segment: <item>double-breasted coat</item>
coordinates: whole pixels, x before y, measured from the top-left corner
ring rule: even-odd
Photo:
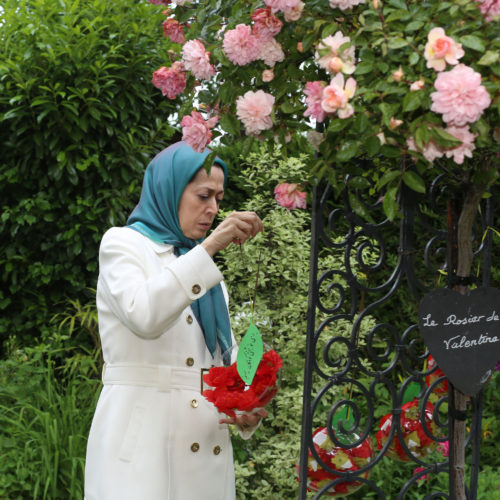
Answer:
[[[210,256],[200,245],[177,258],[171,245],[156,243],[133,229],[125,227],[109,229],[102,239],[99,258],[100,271],[97,288],[97,308],[104,361],[103,386],[93,420],[88,441],[85,476],[85,500],[234,500],[235,494],[232,448],[227,424],[218,424],[221,414],[201,396],[201,369],[221,364],[220,351],[213,359],[206,346],[202,331],[189,305],[224,278]]]

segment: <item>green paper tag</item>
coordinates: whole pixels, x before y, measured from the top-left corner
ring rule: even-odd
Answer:
[[[418,396],[421,390],[420,384],[416,382],[411,382],[407,387],[405,390],[403,397],[402,404],[408,403]]]
[[[339,420],[342,420],[343,425],[344,429],[348,429],[354,424],[354,420],[352,408],[345,407],[338,411],[335,415],[332,420],[332,428],[337,429],[339,424]]]
[[[244,335],[238,349],[236,365],[238,373],[246,385],[251,385],[259,364],[262,359],[263,353],[263,343],[261,335],[257,327],[252,323]]]

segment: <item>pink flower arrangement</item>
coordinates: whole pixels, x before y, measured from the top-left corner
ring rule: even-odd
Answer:
[[[272,128],[271,114],[275,99],[272,95],[260,90],[257,91],[247,91],[244,95],[237,98],[236,105],[238,118],[243,122],[245,129],[247,135],[257,135],[262,131]]]
[[[170,99],[175,99],[179,94],[183,92],[186,86],[186,75],[184,69],[184,64],[179,61],[175,61],[170,68],[162,66],[153,73],[152,81],[153,85],[161,90],[163,95]]]
[[[180,24],[178,20],[174,19],[166,19],[162,24],[164,36],[170,38],[174,42],[180,44],[184,44],[185,40],[185,37],[183,29],[183,25]]]
[[[459,64],[450,71],[439,73],[434,84],[436,91],[431,94],[432,103],[431,110],[437,113],[441,113],[445,122],[450,125],[461,126],[477,121],[491,102],[489,94],[485,87],[481,85],[481,75],[469,67],[462,64]]]
[[[255,10],[251,16],[252,20],[254,21],[253,30],[253,34],[262,40],[270,40],[282,30],[283,23],[277,16],[273,14],[270,7],[260,8]]]
[[[259,59],[263,60],[266,65],[270,67],[274,67],[275,63],[283,61],[285,57],[281,44],[273,38],[266,41],[261,42],[260,48]]]
[[[191,71],[198,80],[209,79],[215,74],[215,68],[209,63],[210,53],[205,51],[204,45],[198,40],[192,40],[185,43],[182,49],[182,61],[183,59],[185,69]]]
[[[440,27],[435,27],[428,34],[428,40],[425,48],[424,55],[427,62],[427,67],[435,69],[437,71],[442,71],[446,68],[446,63],[453,65],[458,64],[458,60],[465,54],[461,44],[457,43],[450,37],[446,35],[444,29]]]
[[[329,3],[331,8],[338,8],[343,11],[351,9],[355,6],[362,3],[365,3],[365,0],[330,0]]]
[[[241,66],[245,65],[255,60],[259,57],[260,49],[260,39],[254,35],[251,27],[243,24],[238,24],[235,29],[226,31],[224,35],[223,44],[223,50],[230,61],[234,64]]]
[[[208,120],[204,120],[202,116],[199,112],[194,111],[189,115],[184,116],[181,121],[181,125],[183,134],[182,139],[193,148],[193,150],[200,153],[203,152],[206,146],[210,141],[212,137],[211,129],[218,123],[218,116],[213,117]]]
[[[481,12],[485,17],[486,21],[490,22],[496,20],[500,19],[500,0],[476,0],[477,3],[479,3],[479,8]]]
[[[463,143],[458,146],[453,148],[450,148],[445,151],[446,157],[453,158],[454,162],[458,164],[463,164],[464,160],[464,157],[472,158],[472,152],[475,148],[474,141],[477,135],[470,133],[469,126],[459,127],[454,127],[452,126],[445,129],[445,131],[457,138]]]
[[[339,72],[346,74],[352,74],[355,70],[355,51],[354,46],[351,46],[339,54],[339,48],[344,44],[350,42],[350,38],[337,31],[334,36],[329,36],[324,39],[318,44],[315,56],[316,61],[320,67],[326,70],[327,72],[335,74]]]
[[[272,12],[277,12],[281,11],[285,12],[287,10],[294,9],[299,4],[301,0],[264,0],[264,3],[274,11]]]
[[[307,107],[306,111],[304,112],[304,116],[310,116],[315,119],[319,122],[323,122],[326,117],[326,113],[321,104],[323,97],[323,91],[326,85],[325,82],[319,81],[312,82],[307,82],[304,92],[307,98],[305,99]]]
[[[323,98],[321,104],[324,111],[331,114],[336,113],[338,117],[344,119],[350,117],[354,112],[352,105],[348,103],[348,100],[353,97],[356,90],[356,82],[352,77],[347,80],[344,86],[344,76],[339,72],[331,81],[329,85],[324,88],[323,93]]]
[[[275,198],[278,204],[287,209],[306,208],[307,205],[306,200],[306,193],[298,190],[298,185],[295,183],[290,184],[288,183],[282,183],[275,186],[274,192]]]

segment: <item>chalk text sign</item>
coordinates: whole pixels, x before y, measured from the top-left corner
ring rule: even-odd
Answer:
[[[500,289],[486,287],[475,289],[464,295],[449,289],[440,289],[432,291],[421,300],[419,307],[419,330],[432,356],[451,383],[463,393],[470,396],[477,394],[485,384],[500,357]]]

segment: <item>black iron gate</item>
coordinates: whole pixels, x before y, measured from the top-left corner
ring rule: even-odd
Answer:
[[[304,388],[299,497],[326,498],[335,491],[340,499],[345,495],[355,498],[406,499],[422,498],[419,483],[424,476],[440,475],[439,489],[426,494],[425,498],[450,498],[449,461],[443,451],[449,437],[451,402],[444,387],[445,379],[437,374],[416,326],[418,302],[427,291],[452,284],[450,237],[446,215],[447,204],[462,194],[449,192],[443,175],[435,180],[426,197],[403,187],[400,202],[402,216],[393,223],[384,217],[381,201],[374,191],[357,192],[348,182],[339,199],[329,185],[315,188],[313,212],[306,358]],[[492,248],[493,196],[482,203],[475,236],[475,275],[478,286],[489,286]],[[476,499],[481,427],[482,397],[482,393],[469,401],[467,414],[468,500]],[[408,440],[403,422],[403,405],[410,400],[416,403],[412,414],[418,420],[419,430]],[[340,466],[333,468],[325,463],[323,452],[333,449],[343,451]],[[408,473],[403,479],[391,476],[388,456],[405,465]],[[385,434],[380,430],[384,410],[395,423],[384,427]],[[385,480],[373,473],[383,460],[387,474]],[[368,459],[364,453],[353,454],[353,450],[367,450],[367,441],[373,450]]]

